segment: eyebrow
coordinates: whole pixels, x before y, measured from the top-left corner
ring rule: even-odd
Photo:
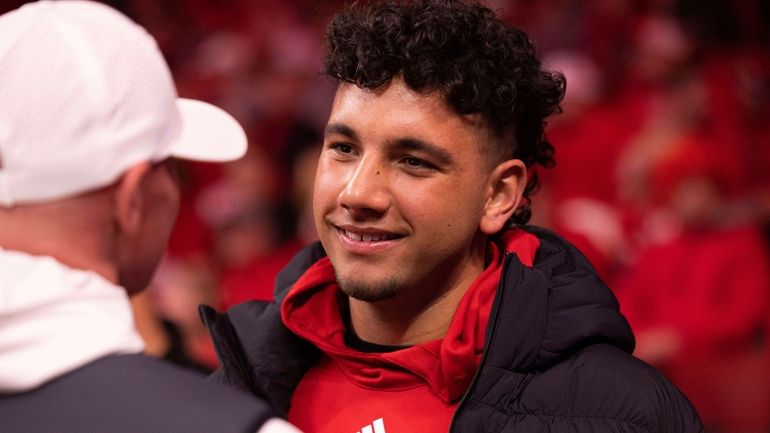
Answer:
[[[454,159],[449,152],[435,144],[427,141],[410,137],[406,137],[398,139],[393,142],[396,148],[405,150],[421,152],[430,155],[439,165],[446,166],[454,165]]]
[[[341,135],[349,138],[354,140],[358,140],[358,137],[355,131],[350,127],[342,123],[333,123],[327,125],[324,132],[324,136],[333,135]]]
[[[434,158],[439,165],[453,165],[455,161],[449,152],[437,145],[428,141],[412,137],[403,137],[388,142],[389,145],[398,149],[421,152],[425,153]],[[358,135],[352,128],[345,124],[341,123],[331,123],[325,129],[325,135],[340,135],[358,141]]]

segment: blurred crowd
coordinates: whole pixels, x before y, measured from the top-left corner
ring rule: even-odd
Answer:
[[[521,22],[543,49],[545,63],[567,75],[568,88],[563,113],[550,122],[549,136],[556,148],[557,168],[542,174],[546,185],[533,201],[538,223],[555,228],[584,252],[616,294],[638,340],[635,355],[658,367],[692,400],[711,432],[770,432],[770,247],[770,38],[770,3],[757,1],[596,1],[579,3],[566,1],[532,2],[511,15],[513,22]]]
[[[544,64],[567,75],[568,87],[562,113],[550,120],[547,135],[556,148],[557,167],[537,172],[544,184],[533,199],[534,223],[553,228],[581,248],[617,295],[637,337],[636,355],[660,368],[693,401],[711,432],[770,431],[770,143],[770,3],[763,0],[488,0],[508,22],[524,28],[539,47]],[[141,23],[157,39],[172,68],[181,96],[206,100],[227,109],[245,126],[251,142],[246,158],[223,167],[192,163],[183,167],[183,205],[168,254],[149,292],[135,300],[138,322],[152,352],[206,372],[218,363],[196,313],[198,304],[205,303],[222,309],[248,299],[271,299],[274,276],[299,248],[315,240],[310,207],[310,196],[321,134],[335,89],[333,83],[319,74],[325,24],[341,0],[113,0],[108,2]],[[24,2],[2,0],[2,13]]]

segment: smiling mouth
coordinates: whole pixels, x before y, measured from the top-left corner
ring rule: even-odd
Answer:
[[[382,232],[376,233],[369,233],[357,232],[344,229],[337,227],[338,232],[347,238],[353,241],[360,242],[377,242],[393,240],[398,239],[404,236],[395,234]]]

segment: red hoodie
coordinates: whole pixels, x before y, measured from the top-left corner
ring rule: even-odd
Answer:
[[[532,266],[539,242],[535,236],[521,230],[512,230],[505,233],[498,243],[489,242],[490,264],[470,286],[458,306],[445,338],[386,353],[363,353],[347,347],[344,341],[346,331],[338,303],[339,290],[329,258],[322,259],[310,268],[291,289],[282,306],[282,319],[290,330],[311,342],[322,351],[323,357],[302,378],[292,397],[289,420],[305,432],[364,433],[390,433],[421,431],[425,432],[448,431],[453,412],[471,382],[482,355],[486,328],[492,304],[501,274],[502,260],[501,248],[516,254],[524,265]]]

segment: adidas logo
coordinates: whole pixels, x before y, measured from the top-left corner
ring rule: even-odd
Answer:
[[[360,431],[355,433],[386,433],[384,426],[384,422],[382,418],[380,418],[373,421],[372,424],[362,427]]]

